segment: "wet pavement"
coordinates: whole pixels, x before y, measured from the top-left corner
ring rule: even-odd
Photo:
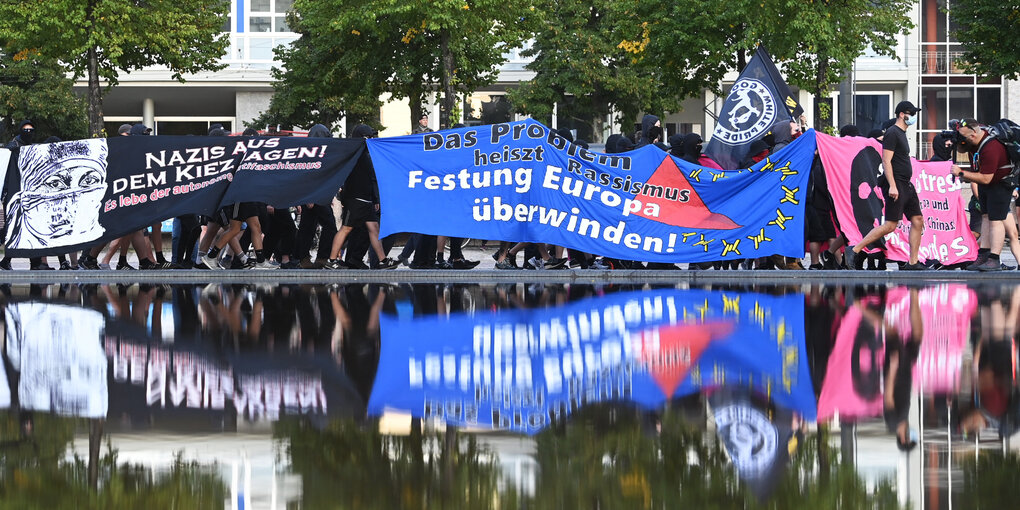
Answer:
[[[0,285],[4,330],[0,371],[0,508],[883,508],[1015,508],[1020,497],[1017,429],[1020,423],[1016,330],[1020,319],[1020,286],[1003,281],[867,281],[843,285],[821,279],[777,281],[697,281],[685,276],[676,281],[379,283],[347,281],[330,284],[271,281],[195,283],[53,283]]]

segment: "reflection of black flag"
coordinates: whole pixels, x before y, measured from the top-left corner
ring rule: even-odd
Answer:
[[[790,410],[764,401],[741,388],[728,387],[716,390],[709,398],[716,424],[716,431],[739,477],[758,498],[767,498],[785,473],[791,455],[800,439],[794,429],[794,413]]]
[[[767,52],[760,45],[751,60],[740,75],[727,96],[717,122],[715,130],[704,152],[726,170],[739,168],[741,163],[748,155],[751,144],[767,135],[777,124],[786,123],[800,116],[804,111],[793,97],[787,85]]]

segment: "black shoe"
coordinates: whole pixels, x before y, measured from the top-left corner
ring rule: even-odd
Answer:
[[[64,260],[65,261],[61,261],[59,269],[63,271],[69,270],[73,270],[74,269],[68,261]]]
[[[42,271],[53,270],[55,269],[44,262],[33,266],[32,265],[30,269],[34,271]]]
[[[457,259],[452,262],[453,269],[464,270],[474,269],[473,268],[479,265],[480,261],[471,261],[463,259]]]
[[[299,259],[298,261],[293,259],[285,263],[281,264],[280,269],[298,269],[301,267]]]
[[[385,270],[390,269],[394,269],[401,264],[398,260],[388,257],[386,257],[378,262],[377,269],[381,269]]]
[[[139,260],[139,264],[138,269],[143,270],[154,270],[159,269],[158,264],[147,259]],[[118,263],[118,269],[121,269],[120,265]]]
[[[826,269],[824,265],[820,263],[815,263],[817,264],[812,264],[807,268],[810,270],[822,270]]]
[[[913,264],[907,263],[902,266],[899,270],[906,271],[921,271],[928,270],[928,267],[923,264],[919,262]]]
[[[435,269],[450,270],[454,269],[453,263],[449,261],[437,261],[435,265]]]
[[[823,267],[823,269],[830,270],[834,270],[838,269],[838,268],[834,254],[826,250],[820,253],[821,264]]]
[[[329,270],[335,270],[348,269],[347,264],[341,260],[337,259],[328,259],[323,265],[322,269]]]
[[[859,258],[862,258],[860,253],[853,252],[853,249],[848,247],[845,251],[844,257],[846,265],[848,270],[861,270],[860,262]]]
[[[567,264],[567,259],[563,258],[551,258],[544,262],[545,269],[562,269]]]
[[[98,263],[98,259],[85,255],[79,259],[78,264],[79,269],[86,270],[100,270],[101,268]]]
[[[9,259],[2,259],[4,260],[0,260],[0,270],[5,270],[9,271],[12,270],[12,267]]]
[[[989,254],[983,254],[979,255],[975,261],[969,265],[965,267],[965,270],[970,271],[979,271],[978,267],[985,263],[989,258]]]
[[[116,267],[116,270],[136,270],[136,268],[132,266],[125,260],[121,261],[119,261]]]

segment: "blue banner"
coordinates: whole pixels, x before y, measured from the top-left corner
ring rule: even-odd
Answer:
[[[746,387],[813,421],[816,407],[805,351],[803,298],[799,295],[779,296],[720,291],[663,289],[655,291],[614,294],[547,309],[530,309],[405,319],[387,315],[381,316],[381,356],[367,411],[373,415],[389,410],[408,412],[416,417],[441,419],[452,425],[492,427],[532,433],[588,404],[600,402],[632,402],[651,409],[672,398],[718,387]]]
[[[474,127],[367,141],[376,171],[382,208],[381,235],[408,232],[477,238],[551,243],[607,257],[655,262],[699,262],[757,257],[775,254],[802,257],[804,250],[804,201],[815,145],[815,133],[810,130],[779,153],[749,169],[721,171],[692,165],[650,145],[624,154],[601,154],[572,144],[534,120]]]

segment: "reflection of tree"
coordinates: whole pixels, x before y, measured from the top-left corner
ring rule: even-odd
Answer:
[[[72,509],[114,509],[221,508],[226,498],[226,488],[222,481],[207,468],[177,458],[166,472],[156,473],[146,467],[117,463],[116,452],[106,452],[94,463],[99,467],[98,491],[90,487],[87,459],[66,460],[66,452],[76,427],[87,428],[85,420],[39,415],[31,417],[31,434],[22,434],[25,419],[12,412],[0,413],[0,509]]]
[[[809,436],[797,449],[769,499],[760,502],[741,486],[720,442],[703,430],[703,424],[682,418],[678,412],[668,409],[659,416],[621,407],[593,406],[579,411],[561,430],[547,430],[537,436],[537,457],[540,473],[535,499],[526,507],[544,509],[573,508],[773,508],[781,509],[852,508],[898,508],[894,491],[888,483],[879,484],[871,493],[852,465],[840,463],[838,451],[817,444],[818,436]],[[826,459],[827,469],[821,469],[819,458]],[[826,473],[827,481],[823,481],[820,473]]]
[[[977,459],[969,458],[963,463],[963,487],[955,504],[963,507],[977,509],[994,509],[1015,508],[1020,498],[1020,484],[1017,483],[1020,472],[1020,456],[1012,452],[1006,455],[998,451],[983,451]]]
[[[469,436],[460,441],[455,430],[441,435],[422,432],[417,422],[409,436],[389,436],[381,434],[375,424],[367,425],[348,420],[333,420],[322,431],[300,420],[285,420],[275,424],[276,437],[282,441],[293,470],[302,475],[302,508],[400,509],[466,508],[481,509],[490,507],[513,508],[512,495],[500,496],[498,492],[499,470],[494,457]]]

